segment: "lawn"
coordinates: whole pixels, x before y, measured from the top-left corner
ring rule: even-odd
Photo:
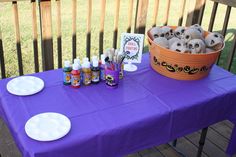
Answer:
[[[8,77],[18,75],[17,60],[15,41],[15,35],[13,21],[13,13],[11,3],[5,2],[0,4],[0,26],[2,30],[3,42],[5,55],[6,71]],[[33,48],[32,39],[31,5],[28,1],[18,2],[18,4],[20,21],[21,41],[24,71],[25,74],[34,72]],[[62,6],[62,46],[63,60],[70,60],[72,56],[72,16],[71,1],[67,0],[61,0]],[[87,5],[86,1],[81,0],[77,0],[77,56],[82,59],[86,53],[86,29]],[[111,0],[107,0],[106,9],[104,43],[104,49],[112,47],[114,21],[115,1]],[[91,51],[92,55],[98,55],[98,48],[100,13],[100,0],[93,0],[92,13],[92,22]],[[226,62],[227,54],[230,51],[233,38],[233,33],[235,33],[236,19],[231,16],[226,37],[226,46],[223,52],[220,65],[224,67]],[[126,31],[127,26],[128,0],[121,0],[120,6],[119,27],[119,34]],[[179,14],[180,10],[179,0],[171,0],[171,8],[168,25],[177,25],[178,21],[177,15]],[[57,68],[56,21],[56,14],[55,1],[53,0],[52,5],[53,34],[55,66]],[[215,23],[214,31],[219,31],[222,29],[226,8],[224,5],[219,5]],[[202,25],[204,29],[208,30],[208,26],[213,3],[212,1],[207,0],[205,12]],[[157,25],[163,25],[163,18],[166,7],[166,1],[162,0],[160,3],[160,7],[157,21]],[[147,19],[147,29],[151,28],[152,22],[152,16],[154,0],[149,0],[149,7]],[[133,17],[133,25],[134,23],[135,10],[136,4],[136,0],[134,0]],[[236,62],[234,62],[232,70],[235,74],[236,70]],[[191,4],[193,0],[187,0],[186,8]],[[232,8],[231,15],[236,15],[236,9]],[[148,51],[147,44],[145,42],[145,51]],[[39,54],[41,54],[40,42],[39,43]],[[188,10],[185,8],[185,16]],[[118,37],[118,48],[120,42]],[[41,65],[41,55],[39,57]],[[185,24],[186,15],[184,21]]]

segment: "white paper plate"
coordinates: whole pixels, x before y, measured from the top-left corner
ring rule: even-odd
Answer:
[[[22,96],[32,95],[37,93],[41,91],[44,87],[44,81],[42,79],[32,76],[21,76],[16,78],[15,78],[8,82],[7,85],[7,89],[10,93],[15,95]]]
[[[43,113],[36,115],[32,117],[26,122],[25,127],[25,131],[27,135],[31,138],[35,140],[42,141],[51,141],[59,139],[63,137],[70,131],[71,127],[71,123],[69,119],[65,116],[59,113],[47,112],[48,113]]]

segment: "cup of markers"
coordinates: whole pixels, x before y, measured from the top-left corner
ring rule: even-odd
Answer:
[[[120,54],[118,50],[110,49],[104,53],[105,57],[105,63],[106,61],[105,70],[105,74],[106,86],[110,88],[117,88],[119,83],[119,80],[123,78],[123,65],[124,55]]]

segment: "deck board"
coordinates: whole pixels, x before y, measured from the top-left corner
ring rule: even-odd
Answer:
[[[218,123],[217,123],[211,126],[212,130],[213,129],[220,134],[225,137],[225,138],[230,139],[231,134],[232,130],[232,127],[228,127],[230,126],[225,124],[227,123],[220,122]]]
[[[171,157],[181,157],[173,148],[166,144],[162,145],[161,145],[157,147],[157,148],[164,157],[168,157],[166,156]]]
[[[160,150],[157,150],[154,146],[153,148],[149,148],[138,152],[139,153],[141,157],[165,157],[158,151]]]
[[[212,142],[208,140],[208,137],[205,142],[204,148],[203,150],[204,154],[205,154],[210,157],[226,157],[226,154],[213,143]],[[196,132],[192,134],[186,136],[186,138],[192,142],[196,147],[198,147],[199,139],[201,134],[198,132]]]
[[[186,157],[195,157],[197,152],[199,139],[201,131],[198,131],[181,138],[178,139],[177,146],[175,149],[168,144],[164,144],[159,146],[153,147],[143,150],[139,150],[138,152],[124,156],[127,157],[182,157],[181,153]],[[205,145],[203,151],[202,157],[228,157],[225,153],[229,140],[232,131],[233,125],[231,122],[227,121],[223,121],[209,127],[208,131]],[[2,155],[2,157],[21,157],[21,154],[15,144],[10,134],[8,129],[1,119],[0,120],[0,152]],[[236,157],[236,155],[232,156]]]
[[[198,149],[198,147],[193,144],[190,140],[187,139],[189,138],[183,137],[181,138],[179,138],[177,144],[176,148],[183,154],[187,157],[195,157],[197,153]],[[203,151],[202,157],[207,157],[207,156]]]
[[[215,129],[209,128],[208,133],[207,139],[213,143],[217,146],[223,151],[225,151],[227,148],[228,143],[229,139],[226,138],[214,130]],[[216,139],[218,140],[215,140]]]

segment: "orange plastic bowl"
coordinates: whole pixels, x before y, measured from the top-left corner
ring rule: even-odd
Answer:
[[[150,63],[152,68],[157,72],[163,75],[174,79],[181,80],[197,80],[206,77],[209,73],[212,67],[216,61],[220,53],[224,47],[224,45],[220,50],[208,53],[202,54],[198,54],[180,53],[167,49],[156,44],[153,40],[151,35],[150,34],[150,30],[148,30],[147,34],[148,44],[149,42],[150,59]],[[172,30],[176,28],[176,26],[171,26]],[[205,32],[205,37],[208,33],[210,32]]]

